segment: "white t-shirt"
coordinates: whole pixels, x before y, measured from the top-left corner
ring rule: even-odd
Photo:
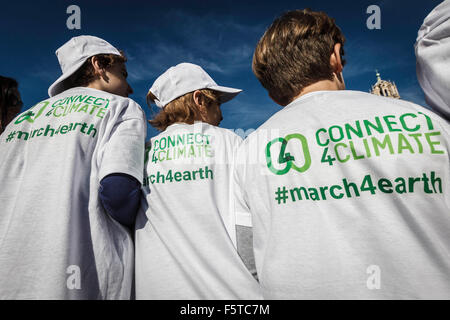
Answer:
[[[136,221],[136,299],[261,299],[258,284],[247,269],[236,251],[236,222],[231,201],[232,163],[236,148],[242,139],[231,131],[200,122],[191,125],[182,123],[174,123],[157,136],[152,138],[146,153],[146,184],[143,188],[144,197],[143,204]]]
[[[446,0],[433,9],[431,13],[426,17],[419,31],[415,46],[416,60],[417,58],[416,69],[419,82],[425,94],[426,101],[434,110],[445,118],[450,121],[450,62],[449,58],[450,54],[450,0]]]
[[[236,184],[237,210],[244,214],[251,211],[256,266],[264,297],[270,299],[367,299],[450,298],[450,126],[441,118],[427,109],[409,102],[355,91],[319,91],[306,94],[285,107],[249,136],[239,148],[237,157]]]
[[[145,116],[140,106],[132,100],[90,88],[76,87],[41,102],[17,117],[0,137],[0,295],[0,299],[130,299],[134,265],[133,245],[130,232],[107,214],[99,201],[98,190],[100,181],[107,175],[113,173],[126,173],[143,182],[143,165],[146,127]]]

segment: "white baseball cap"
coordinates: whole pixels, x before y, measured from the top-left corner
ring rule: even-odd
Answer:
[[[155,103],[158,107],[162,108],[175,99],[193,91],[203,89],[209,89],[223,93],[220,99],[220,103],[226,102],[232,99],[243,90],[220,86],[199,66],[191,63],[181,63],[172,67],[171,67],[156,79],[149,91],[154,94],[157,99]]]
[[[424,92],[426,101],[432,109],[450,121],[450,58],[450,0],[446,0],[441,3],[431,11],[424,21],[418,32],[418,36],[415,44],[416,64],[416,68],[418,80]]]
[[[88,58],[98,54],[108,54],[121,55],[119,51],[108,42],[100,38],[93,36],[84,35],[72,38],[58,49],[55,52],[58,59],[63,74],[48,88],[48,93],[50,97],[54,96],[64,91],[63,81],[65,80],[78,70]]]

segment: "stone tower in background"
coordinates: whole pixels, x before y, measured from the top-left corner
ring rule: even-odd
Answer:
[[[395,98],[399,99],[400,97],[398,90],[395,84],[395,82],[388,81],[386,80],[382,80],[378,71],[376,71],[377,81],[372,87],[371,92],[370,90],[371,93],[376,95],[388,97]]]

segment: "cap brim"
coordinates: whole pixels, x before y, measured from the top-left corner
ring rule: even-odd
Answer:
[[[221,96],[220,101],[220,103],[224,103],[229,101],[236,97],[236,96],[243,90],[234,88],[219,86],[212,86],[207,88],[209,89],[223,93]]]
[[[235,97],[241,92],[244,90],[234,88],[219,86],[211,86],[209,87],[203,87],[187,92],[187,93],[191,92],[196,91],[194,90],[208,89],[221,92],[222,94],[219,101],[221,104],[227,102],[231,100]],[[185,94],[187,94],[185,93],[184,93],[180,95],[172,98],[171,100],[164,103],[160,102],[159,100],[155,100],[154,102],[158,108],[164,108],[167,104]],[[154,92],[153,86],[149,90],[149,92],[155,93]]]
[[[85,60],[83,60],[71,67],[67,72],[62,75],[49,87],[48,92],[49,97],[52,97],[66,90],[63,85],[64,80],[68,78],[74,73],[84,64]]]

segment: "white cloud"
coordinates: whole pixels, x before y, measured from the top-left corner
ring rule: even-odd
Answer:
[[[254,48],[249,45],[249,39],[256,39],[264,30],[262,26],[245,25],[234,21],[232,17],[228,17],[209,15],[198,16],[175,10],[166,14],[166,18],[173,22],[176,27],[169,30],[163,35],[156,30],[149,30],[149,41],[144,43],[137,43],[126,52],[127,56],[134,62],[129,68],[130,79],[134,81],[153,79],[170,66],[183,62],[192,62],[200,65],[208,71],[224,74],[234,74],[245,69],[251,70],[251,61]]]

